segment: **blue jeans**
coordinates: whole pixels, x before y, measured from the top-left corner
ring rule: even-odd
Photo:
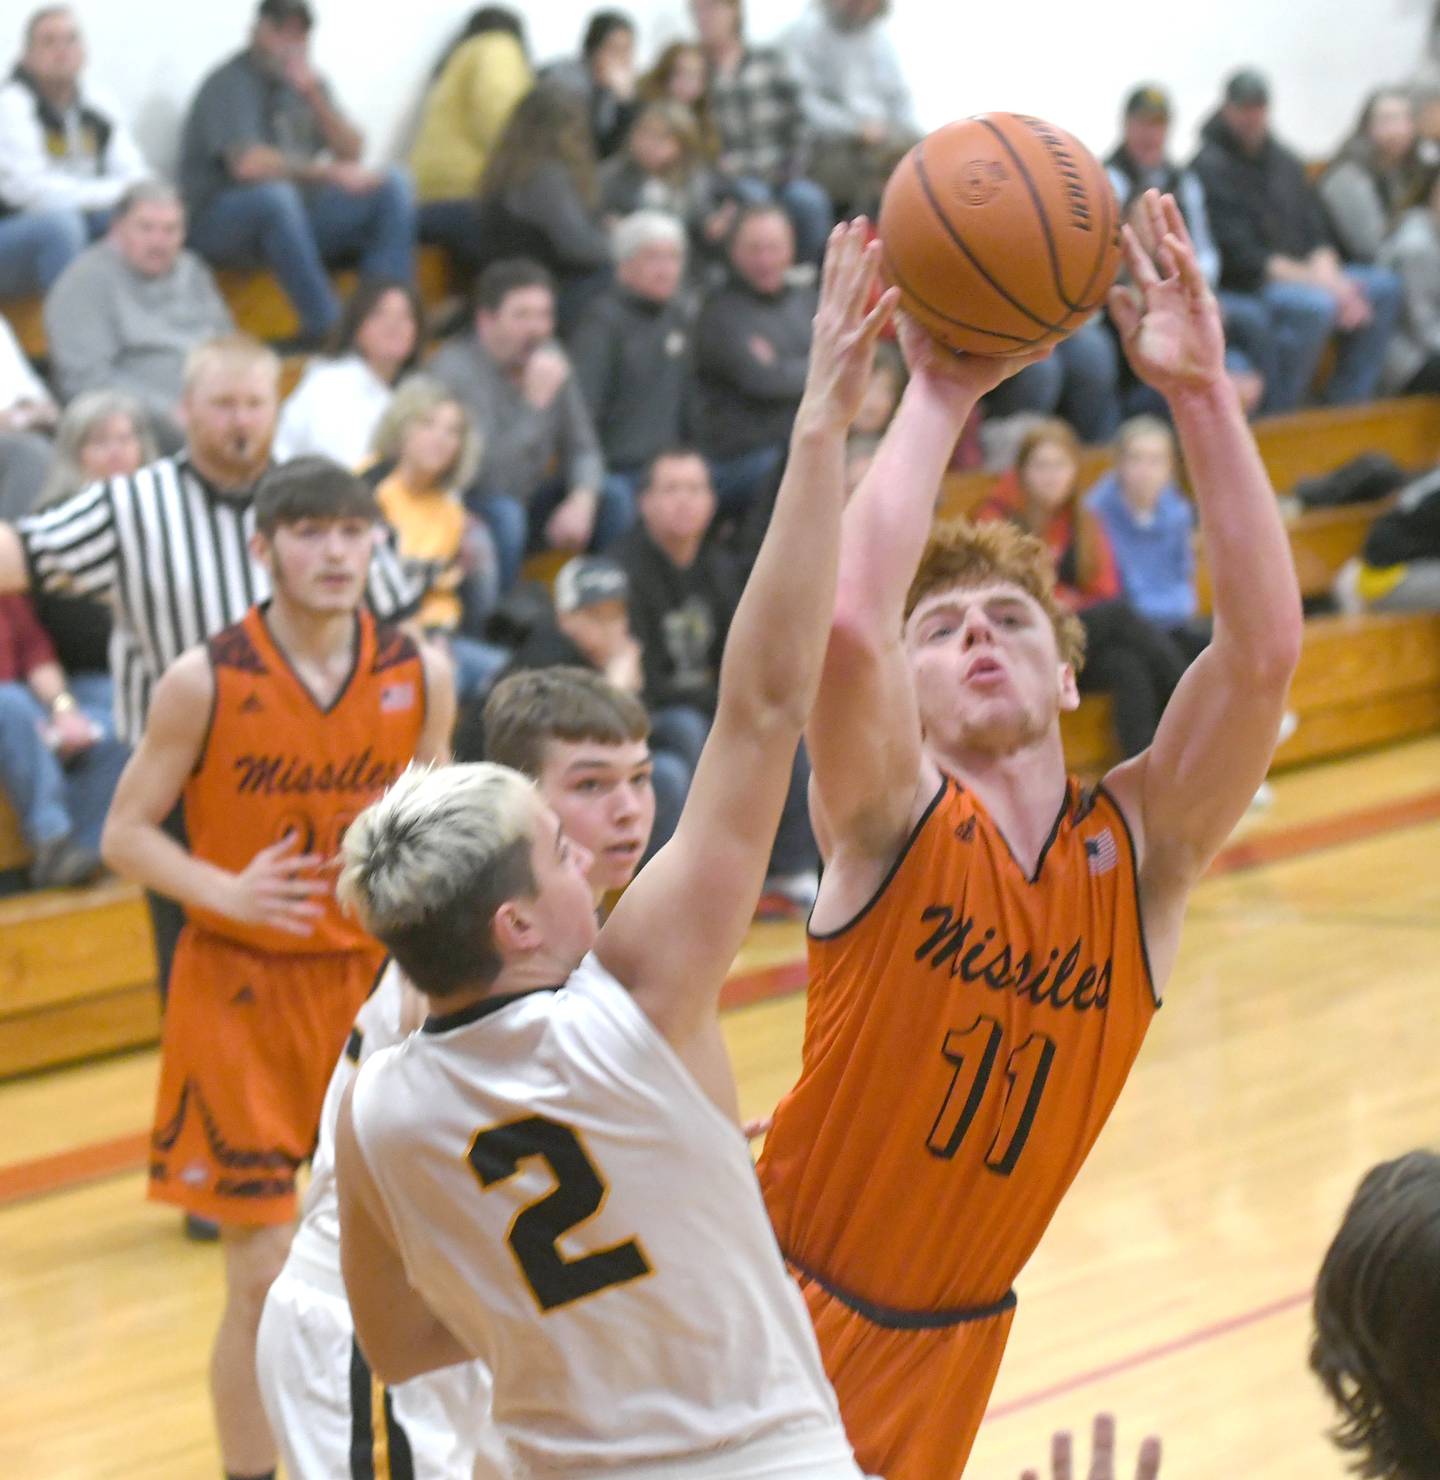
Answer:
[[[78,211],[55,211],[18,213],[0,218],[0,297],[22,297],[46,292],[63,270],[85,247],[90,239],[105,229],[108,213],[84,214]]]
[[[1060,343],[1050,358],[1026,368],[989,394],[985,402],[987,414],[1002,418],[1024,412],[1064,416],[1085,443],[1100,444],[1110,441],[1119,425],[1121,410],[1119,395],[1119,356],[1115,339],[1099,318],[1091,320]]]
[[[466,495],[466,506],[485,524],[494,546],[501,594],[508,592],[518,579],[525,555],[544,549],[545,523],[569,491],[560,480],[553,480],[536,491],[526,505],[509,495],[473,489]],[[632,527],[635,517],[635,501],[628,478],[607,476],[601,486],[593,534],[587,551],[602,552]]]
[[[46,710],[23,682],[0,682],[0,784],[19,817],[25,839],[32,849],[67,836],[92,849],[97,848],[106,813],[129,751],[115,738],[108,674],[76,674],[69,682],[80,709],[102,730],[101,738],[66,767],[45,744],[40,731],[49,719]]]
[[[1300,405],[1314,379],[1325,346],[1336,331],[1336,301],[1326,290],[1304,283],[1272,282],[1265,284],[1260,295],[1270,318],[1275,370],[1267,389],[1263,410],[1268,414],[1288,412]],[[1350,264],[1344,270],[1345,276],[1360,285],[1370,302],[1373,316],[1367,326],[1338,334],[1335,367],[1323,396],[1329,404],[1350,404],[1374,397],[1385,356],[1400,311],[1401,293],[1398,277],[1386,268]]]
[[[463,703],[483,695],[509,659],[510,655],[505,649],[472,637],[447,632],[445,636],[455,671],[456,698]]]
[[[478,227],[478,211],[472,199],[453,199],[420,203],[417,208],[417,232],[420,241],[440,246],[448,253],[456,267],[466,276],[475,276],[483,262]]]
[[[284,180],[231,186],[212,199],[190,224],[190,243],[200,254],[218,265],[244,267],[262,265],[273,271],[297,311],[305,337],[318,341],[333,325],[340,311],[326,267],[356,260],[364,277],[413,280],[416,231],[413,193],[407,174],[391,167],[373,192],[357,195],[331,185],[299,186]]]
[[[790,218],[795,234],[797,260],[819,262],[835,218],[834,206],[824,188],[808,178],[794,178],[775,188],[759,177],[745,176],[732,181],[729,188],[741,205],[780,204]]]

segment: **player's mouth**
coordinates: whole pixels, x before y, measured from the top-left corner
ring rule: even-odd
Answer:
[[[638,859],[644,851],[644,840],[634,839],[609,845],[603,850],[605,856],[618,862],[630,862]]]
[[[965,671],[964,680],[968,684],[977,684],[986,685],[998,682],[1005,678],[1005,667],[996,659],[987,655],[983,655],[973,660]]]

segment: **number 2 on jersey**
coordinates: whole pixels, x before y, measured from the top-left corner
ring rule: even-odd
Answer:
[[[949,1088],[926,1141],[932,1155],[949,1160],[957,1154],[984,1099],[1002,1046],[1003,1028],[996,1019],[982,1014],[968,1030],[948,1032],[941,1053],[954,1068]],[[987,1167],[998,1175],[1011,1175],[1027,1142],[1055,1055],[1055,1043],[1046,1033],[1034,1032],[1007,1057],[1005,1073],[1008,1081],[1001,1121],[984,1159]]]
[[[524,1277],[542,1311],[548,1312],[608,1288],[648,1275],[652,1269],[637,1240],[631,1239],[576,1258],[567,1258],[557,1247],[558,1240],[592,1217],[601,1206],[609,1189],[575,1133],[563,1124],[538,1116],[530,1116],[476,1133],[467,1158],[483,1188],[489,1189],[515,1176],[522,1162],[535,1156],[544,1159],[557,1181],[554,1190],[520,1210],[511,1224],[508,1241]]]

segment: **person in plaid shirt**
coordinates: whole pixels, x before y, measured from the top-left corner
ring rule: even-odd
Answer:
[[[781,54],[775,49],[749,46],[744,39],[742,0],[691,0],[691,10],[709,66],[709,112],[720,141],[719,165],[742,204],[781,203],[790,217],[796,232],[797,257],[817,262],[835,217],[832,203],[822,187],[804,175],[809,143],[802,109],[799,85]]]

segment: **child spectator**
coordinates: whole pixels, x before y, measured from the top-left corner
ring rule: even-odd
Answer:
[[[323,355],[312,361],[281,409],[274,445],[274,458],[281,462],[304,455],[322,455],[352,470],[367,456],[376,427],[389,405],[398,380],[417,364],[424,334],[423,308],[417,293],[410,285],[385,279],[362,282],[350,298]]]
[[[990,500],[979,510],[979,518],[1006,518],[1045,541],[1057,566],[1056,597],[1080,618],[1086,634],[1086,658],[1079,680],[1082,691],[1104,691],[1111,696],[1115,728],[1123,754],[1132,757],[1151,744],[1162,711],[1185,668],[1185,658],[1168,638],[1144,618],[1123,597],[1114,557],[1103,525],[1092,512],[1077,505],[1080,441],[1065,422],[1045,419],[1033,427],[1022,439],[1013,471],[1002,478]]]
[[[1084,500],[1084,507],[1100,520],[1113,550],[1124,595],[1141,615],[1168,635],[1191,661],[1209,642],[1209,624],[1199,618],[1195,577],[1195,510],[1175,482],[1175,437],[1169,425],[1156,417],[1140,416],[1123,423],[1117,435],[1115,468],[1103,475]]]
[[[670,100],[646,104],[638,114],[621,153],[606,162],[600,172],[600,206],[604,214],[623,217],[640,210],[662,211],[684,222],[694,246],[702,251],[713,250],[722,242],[733,216],[733,205],[728,209],[716,198],[716,178],[704,158],[694,115],[682,104]]]
[[[474,478],[482,454],[479,438],[464,406],[438,381],[417,375],[398,389],[376,432],[373,449],[381,465],[392,468],[376,485],[377,502],[396,536],[399,555],[417,584],[427,589],[418,616],[426,635],[447,645],[456,669],[456,693],[463,703],[482,693],[505,662],[505,652],[466,634],[465,629],[478,630],[498,598],[498,573],[493,547],[483,526],[466,512],[459,494]]]

